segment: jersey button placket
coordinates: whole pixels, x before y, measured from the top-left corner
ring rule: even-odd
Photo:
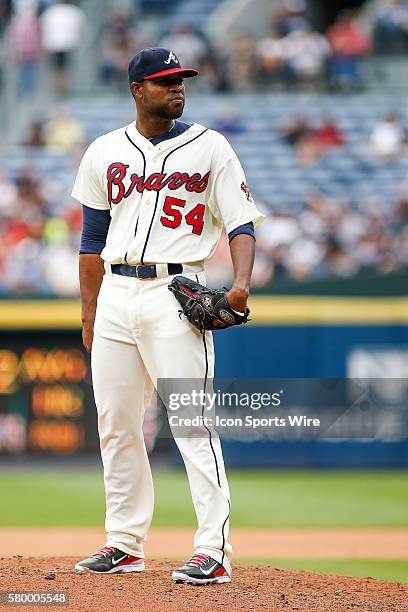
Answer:
[[[141,257],[151,220],[151,217],[153,213],[152,209],[157,193],[153,191],[144,190],[141,196],[137,238],[137,244],[133,250],[132,248],[133,253],[137,252],[139,258]],[[145,181],[152,173],[161,171],[155,168],[154,159],[154,151],[152,156],[147,158]]]
[[[129,249],[127,258],[128,262],[140,261],[140,258],[146,235],[148,226],[149,226],[148,208],[146,204],[147,193],[145,192],[140,196],[137,226],[137,231],[134,239]]]

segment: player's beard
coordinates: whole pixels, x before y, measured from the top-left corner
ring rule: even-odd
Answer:
[[[184,102],[181,106],[179,105],[173,109],[169,106],[164,106],[156,107],[155,112],[156,116],[162,119],[177,119],[182,116],[184,109]]]

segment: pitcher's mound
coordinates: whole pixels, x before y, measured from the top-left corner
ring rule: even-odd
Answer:
[[[100,612],[106,610],[190,612],[248,611],[283,612],[344,612],[351,609],[360,612],[408,612],[408,585],[374,580],[339,577],[276,569],[267,567],[241,566],[234,567],[233,580],[229,584],[201,586],[180,585],[171,582],[170,573],[180,562],[147,560],[146,572],[123,575],[76,575],[72,567],[77,559],[65,557],[53,558],[32,558],[14,557],[0,559],[0,577],[1,591],[15,591],[64,592],[69,594],[69,605],[54,605],[48,609],[55,611]],[[18,608],[25,611],[34,610],[36,606],[25,603]],[[2,610],[16,609],[16,607],[1,606]]]

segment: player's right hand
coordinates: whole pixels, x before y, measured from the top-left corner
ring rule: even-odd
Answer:
[[[94,333],[93,330],[94,326],[94,322],[90,323],[84,323],[86,322],[83,323],[82,334],[83,346],[88,353],[90,353],[92,348],[93,338]]]

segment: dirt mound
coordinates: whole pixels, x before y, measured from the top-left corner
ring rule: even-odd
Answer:
[[[117,609],[152,612],[165,610],[171,612],[190,612],[195,609],[203,612],[264,610],[268,612],[344,612],[351,609],[360,612],[408,612],[408,585],[367,579],[346,578],[252,566],[234,568],[233,580],[230,584],[201,586],[179,585],[172,583],[169,572],[178,564],[170,561],[148,561],[146,571],[139,574],[115,575],[76,575],[72,567],[76,559],[67,557],[33,558],[14,557],[0,559],[0,582],[2,591],[66,591],[69,595],[69,606],[54,605],[48,609],[63,612],[70,610],[77,612],[90,612]],[[37,606],[20,605],[17,609],[27,611],[34,610]],[[16,610],[16,606],[1,606],[2,610]]]

